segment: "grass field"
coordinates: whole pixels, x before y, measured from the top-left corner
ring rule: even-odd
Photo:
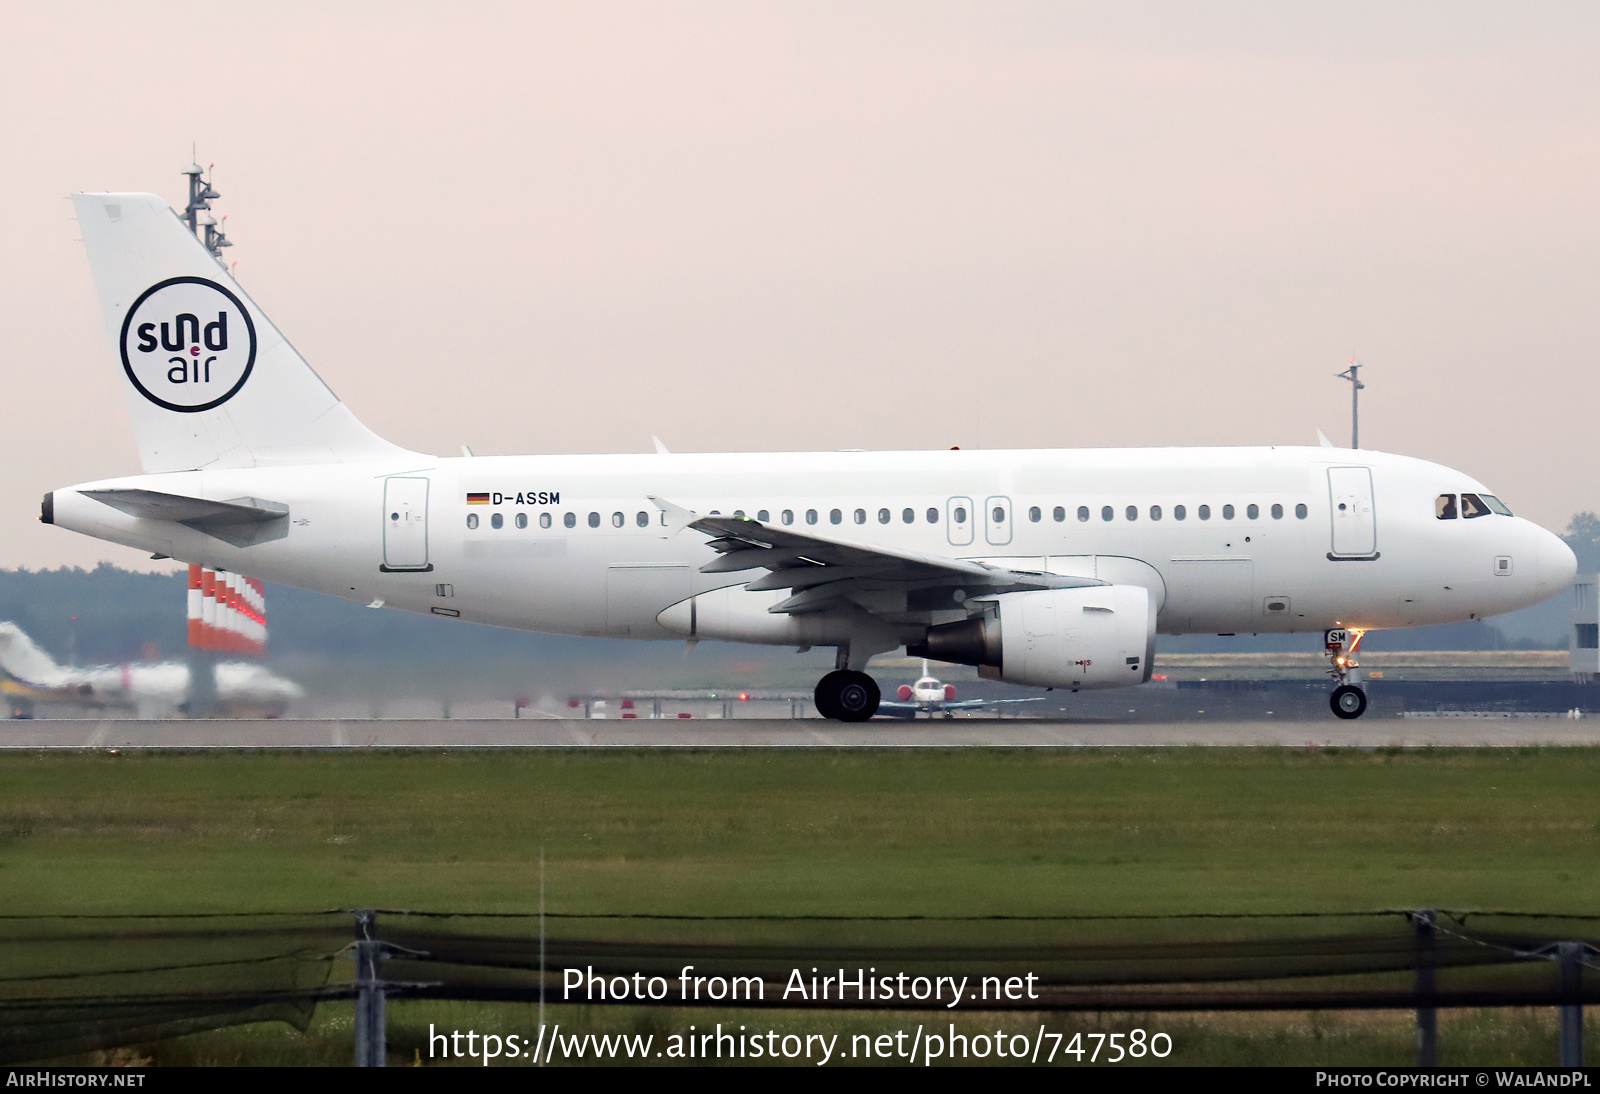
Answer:
[[[1600,749],[1426,750],[1123,749],[1055,751],[350,752],[0,753],[0,913],[255,911],[371,906],[461,911],[529,911],[537,905],[539,848],[544,847],[550,911],[709,914],[1029,914],[1342,911],[1402,907],[1491,908],[1573,913],[1600,911]],[[1144,1017],[1182,1035],[1182,1062],[1405,1063],[1411,1050],[1408,1014]],[[324,1006],[308,1036],[271,1025],[197,1035],[149,1050],[163,1062],[341,1062],[349,1058],[349,1006]],[[1553,1018],[1540,1011],[1452,1016],[1446,1060],[1553,1062]],[[432,1017],[521,1028],[531,1023],[528,1009],[396,1002],[390,1019],[398,1063]],[[618,1011],[588,1013],[585,1028],[678,1025],[675,1016]],[[1074,1029],[1123,1019],[1067,1016],[1049,1020]]]
[[[374,905],[445,910],[526,911],[535,905],[539,848],[547,849],[549,909],[576,912],[919,914],[1257,912],[1440,906],[1592,912],[1600,907],[1600,750],[1342,751],[1184,749],[1041,751],[382,752],[10,753],[0,756],[0,913],[233,911]]]

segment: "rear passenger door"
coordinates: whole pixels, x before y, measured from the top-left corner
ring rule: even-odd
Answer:
[[[385,479],[383,523],[383,562],[380,569],[386,572],[408,571],[425,572],[433,569],[429,561],[428,520],[429,481],[426,477],[396,476]]]

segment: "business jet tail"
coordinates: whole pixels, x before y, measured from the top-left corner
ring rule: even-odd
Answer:
[[[146,472],[368,460],[406,454],[368,430],[330,390],[229,274],[216,262],[162,198],[144,193],[75,194],[73,199]]]
[[[24,632],[13,622],[0,622],[0,669],[21,683],[38,688],[51,688],[64,686],[68,674]]]

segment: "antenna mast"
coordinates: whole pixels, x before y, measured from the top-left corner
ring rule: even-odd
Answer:
[[[188,178],[188,201],[184,216],[185,223],[203,244],[214,259],[223,264],[222,249],[232,245],[211,213],[211,202],[222,196],[212,186],[210,180],[204,177],[207,169],[202,168],[194,161],[181,172]]]
[[[1352,359],[1346,371],[1338,374],[1338,378],[1346,379],[1352,383],[1352,449],[1359,449],[1359,392],[1364,389],[1364,385],[1359,379],[1358,372],[1364,366]]]

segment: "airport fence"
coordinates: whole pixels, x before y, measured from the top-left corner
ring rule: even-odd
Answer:
[[[235,915],[0,916],[0,1063],[31,1063],[238,1024],[281,1020],[304,1032],[322,1001],[354,1000],[357,1064],[382,1065],[386,1057],[386,1004],[391,998],[627,1006],[927,1011],[947,1005],[930,994],[965,977],[969,988],[960,1011],[1132,1012],[1414,1009],[1419,1064],[1437,1063],[1437,1009],[1455,1007],[1558,1007],[1562,1066],[1583,1062],[1583,1007],[1600,1001],[1600,979],[1590,975],[1600,951],[1600,917],[1445,909],[1285,915],[882,917],[477,914],[367,909]],[[819,991],[812,969],[836,978]]]

